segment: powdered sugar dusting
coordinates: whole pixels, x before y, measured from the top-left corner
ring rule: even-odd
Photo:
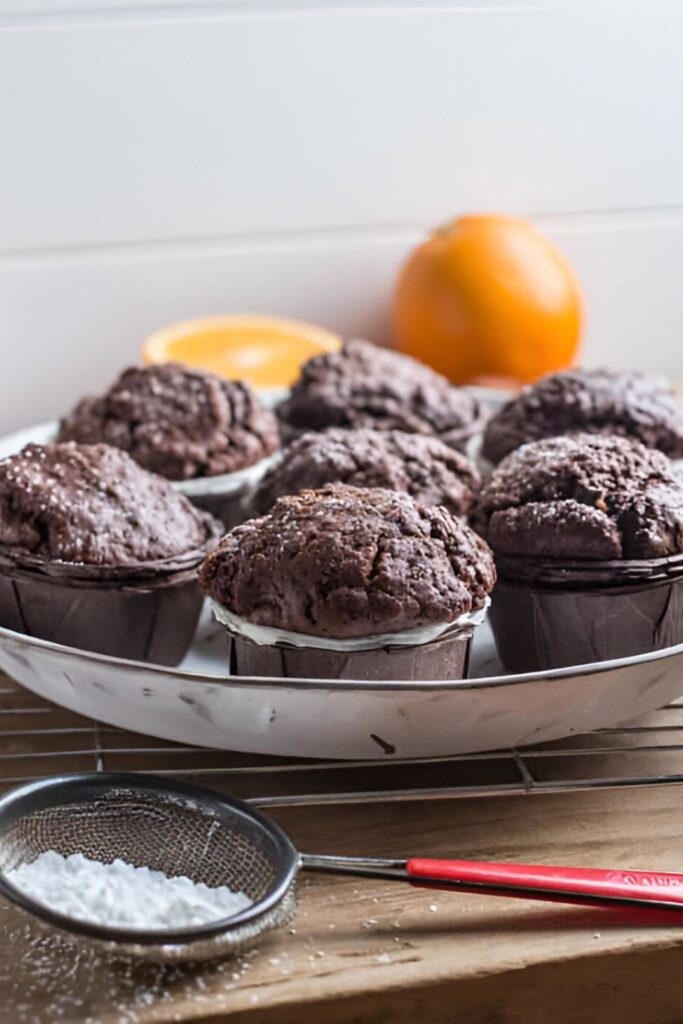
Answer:
[[[212,888],[183,876],[168,877],[163,872],[131,865],[119,859],[107,864],[76,853],[65,858],[55,851],[45,851],[32,861],[21,864],[7,873],[6,877],[18,889],[45,906],[72,918],[106,926],[136,929],[168,929],[174,931],[230,917],[249,907],[252,901],[242,892],[233,892],[226,885]]]
[[[153,1019],[169,1020],[179,1004],[197,1009],[210,1003],[211,1010],[217,1012],[232,1006],[238,984],[249,985],[249,969],[257,951],[212,964],[182,965],[157,964],[116,957],[33,922],[27,923],[12,906],[0,907],[0,934],[5,948],[12,953],[0,960],[0,986],[3,998],[3,1017],[15,1024],[52,1024],[57,1021],[84,1024],[134,1024]]]
[[[167,481],[143,470],[124,452],[102,445],[65,444],[27,445],[22,451],[0,462],[0,545],[55,560],[96,565],[127,565],[172,557],[203,547],[206,539],[206,519]]]

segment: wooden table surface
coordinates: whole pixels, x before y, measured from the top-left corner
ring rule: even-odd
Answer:
[[[169,968],[116,961],[35,928],[12,907],[0,904],[0,1020],[19,1024],[39,1024],[64,1021],[97,1024],[148,1024],[165,1021],[229,1021],[233,1024],[337,1024],[341,1022],[457,1022],[461,1024],[520,1024],[609,1021],[681,1024],[683,1010],[683,924],[638,920],[631,914],[496,898],[423,891],[397,884],[302,875],[297,916],[290,926],[261,938],[252,952],[218,964]],[[274,814],[303,851],[390,856],[416,854],[683,870],[683,786],[671,785],[637,789],[337,807],[282,808]]]

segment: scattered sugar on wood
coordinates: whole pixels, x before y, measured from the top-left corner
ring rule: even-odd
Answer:
[[[12,956],[0,964],[0,983],[4,996],[3,1017],[15,1024],[34,1024],[38,1021],[79,1021],[83,1024],[100,1024],[106,1010],[107,1019],[118,1024],[138,1024],[153,1006],[169,1006],[178,998],[191,1005],[206,1004],[209,991],[212,1007],[218,1012],[233,1005],[238,982],[247,980],[246,969],[251,966],[244,956],[209,963],[179,965],[157,964],[112,956],[37,923],[29,922],[14,908],[0,905],[0,929],[5,947],[12,950]],[[254,950],[248,955],[253,959],[260,951]]]

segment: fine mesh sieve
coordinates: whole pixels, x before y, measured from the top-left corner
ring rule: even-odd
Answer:
[[[156,776],[100,774],[67,776],[28,785],[0,800],[0,891],[21,907],[52,924],[92,940],[109,943],[116,952],[159,960],[180,960],[212,958],[243,947],[266,929],[284,924],[295,910],[294,882],[299,856],[290,841],[274,822],[238,802],[180,783],[167,784]],[[225,885],[250,897],[252,905],[230,918],[176,932],[128,930],[73,920],[31,899],[7,880],[5,873],[51,849],[65,856],[76,853],[107,863],[119,858],[134,866],[163,871],[168,876],[183,875],[212,887]]]
[[[222,956],[254,942],[265,931],[286,923],[295,914],[295,878],[299,869],[404,882],[429,888],[600,906],[619,906],[668,913],[676,923],[683,924],[683,874],[452,860],[372,858],[300,854],[277,824],[240,801],[194,786],[142,774],[102,773],[58,777],[28,784],[0,798],[0,893],[41,920],[103,946],[112,953],[164,961],[196,960]],[[233,916],[176,931],[129,929],[103,925],[65,916],[12,885],[6,873],[51,849],[65,856],[76,853],[107,863],[119,858],[135,866],[163,871],[168,876],[183,875],[212,887],[224,885],[246,894],[253,903]]]

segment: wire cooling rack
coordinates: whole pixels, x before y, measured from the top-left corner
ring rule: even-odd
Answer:
[[[175,744],[100,724],[49,703],[0,674],[0,789],[56,773],[97,770],[143,771],[200,782],[262,806],[347,803],[540,793],[683,782],[683,699],[632,724],[526,748],[441,758],[379,761],[320,761],[223,752]]]

